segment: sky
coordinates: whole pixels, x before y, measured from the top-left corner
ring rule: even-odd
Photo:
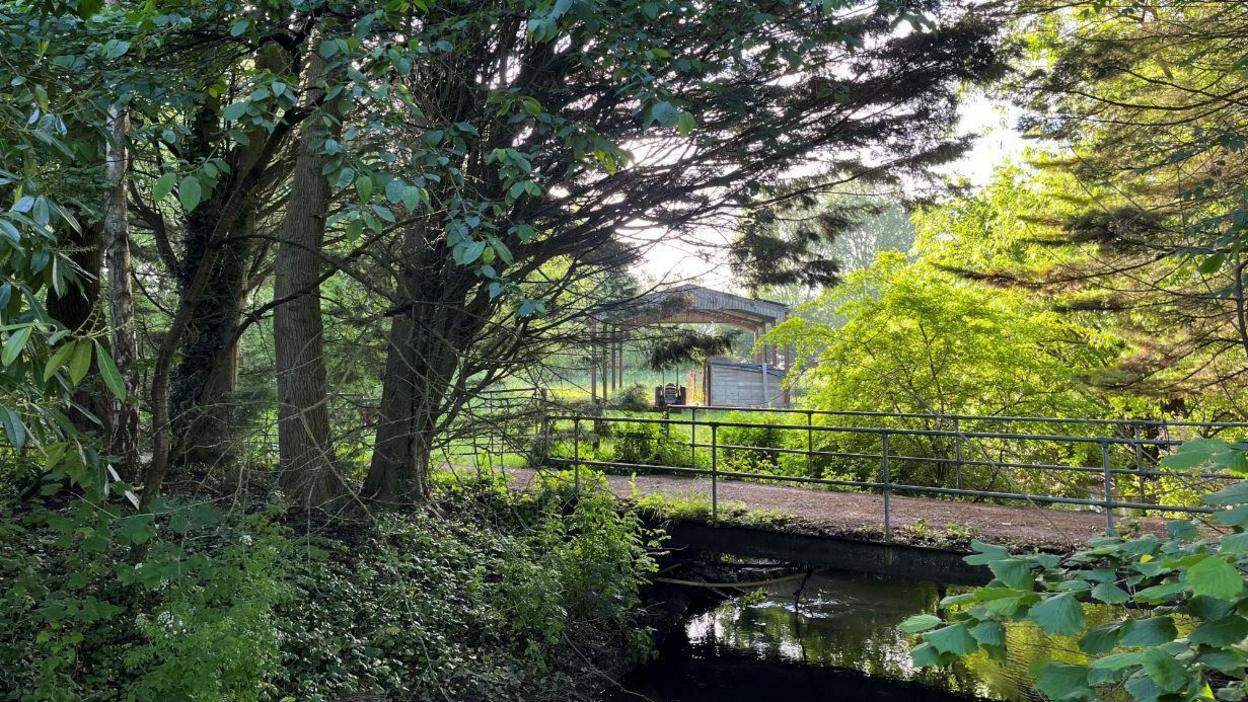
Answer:
[[[1025,147],[1021,134],[1014,128],[1018,118],[1018,110],[1005,102],[982,95],[970,97],[962,106],[958,127],[958,133],[977,136],[974,146],[960,159],[938,170],[943,175],[956,179],[965,179],[974,187],[981,187],[988,183],[994,170],[1005,163],[1019,160]],[[740,292],[733,282],[722,247],[710,246],[700,247],[684,242],[661,242],[650,248],[639,266],[639,273],[647,279],[672,283],[692,282],[727,291]],[[719,236],[726,242],[731,233],[725,232]]]

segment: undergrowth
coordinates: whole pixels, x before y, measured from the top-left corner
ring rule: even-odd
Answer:
[[[295,533],[275,510],[249,514],[223,511],[212,505],[164,500],[152,514],[128,514],[123,506],[75,500],[64,506],[34,505],[5,498],[0,508],[10,516],[0,526],[0,627],[7,641],[0,649],[0,700],[259,700],[416,699],[552,700],[588,698],[601,678],[593,669],[616,670],[648,653],[649,635],[638,625],[639,587],[654,565],[636,514],[619,512],[608,494],[587,488],[578,501],[556,483],[525,497],[513,497],[489,478],[440,486],[437,506],[412,514],[387,516],[331,534]]]

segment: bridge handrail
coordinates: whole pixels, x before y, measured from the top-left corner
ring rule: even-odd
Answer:
[[[1161,447],[1181,446],[1182,440],[1143,437],[1103,437],[1051,434],[920,429],[897,427],[866,427],[823,425],[791,424],[780,425],[737,421],[626,417],[599,415],[556,414],[546,417],[547,422],[566,421],[628,423],[679,426],[753,428],[768,428],[784,430],[805,430],[829,433],[853,433],[878,434],[885,432],[894,435],[1003,439],[1025,441],[1047,441],[1096,444],[1105,443],[1125,445],[1151,445]]]
[[[792,414],[822,416],[869,417],[912,419],[936,419],[968,421],[1067,424],[1084,424],[1104,426],[1145,426],[1181,428],[1206,428],[1219,429],[1248,428],[1248,422],[1225,421],[1221,422],[1202,422],[1186,420],[1121,418],[1117,419],[1044,417],[1035,416],[983,415],[844,410],[822,410],[795,408],[781,408],[738,406],[673,405],[666,406],[672,410],[690,410],[702,412],[751,412]]]
[[[666,413],[661,417],[637,417],[596,414],[556,414],[545,417],[540,428],[546,438],[541,445],[549,449],[552,433],[566,435],[557,426],[562,422],[572,422],[572,457],[544,455],[549,464],[571,466],[576,473],[576,484],[579,491],[581,465],[711,476],[711,519],[718,519],[718,482],[725,478],[842,486],[880,490],[883,496],[883,517],[886,539],[891,539],[890,494],[894,492],[1024,501],[1034,504],[1060,504],[1098,507],[1103,510],[1108,527],[1113,530],[1115,510],[1132,509],[1157,513],[1206,514],[1218,511],[1204,505],[1149,503],[1145,478],[1177,477],[1213,482],[1243,478],[1228,471],[1166,471],[1146,469],[1146,463],[1157,460],[1162,450],[1180,445],[1182,441],[1142,436],[1137,430],[1130,436],[1084,436],[1056,434],[878,427],[817,425],[810,421],[804,424],[779,424],[703,418],[673,418]],[[583,425],[589,425],[592,434],[601,434],[600,426],[619,423],[667,427],[690,427],[692,431],[682,445],[689,446],[689,465],[656,465],[582,457],[580,450]],[[817,455],[879,460],[879,480],[860,480],[720,469],[719,455],[726,450],[806,455],[808,471]],[[962,468],[969,465],[1009,471],[1015,469],[1099,474],[1104,494],[1095,498],[988,489],[967,489],[962,486]],[[985,454],[987,460],[965,456],[962,449],[970,439],[1100,445],[1101,466],[1066,465],[994,458]],[[755,428],[807,432],[806,449],[783,446],[751,446],[718,442],[720,428]],[[891,480],[890,466],[899,462],[924,462],[957,466],[955,485],[918,485]],[[913,456],[891,452],[890,439],[906,437],[945,437],[955,440],[956,456]],[[880,453],[816,450],[813,438],[816,432],[880,436]],[[1134,468],[1115,467],[1111,445],[1134,447]],[[1121,475],[1139,478],[1139,501],[1127,499],[1121,488]],[[710,469],[700,468],[696,456],[697,449],[710,449]],[[698,429],[710,431],[710,442],[699,440]],[[1144,456],[1143,446],[1157,447],[1156,455]],[[977,451],[986,451],[985,445],[970,444]]]

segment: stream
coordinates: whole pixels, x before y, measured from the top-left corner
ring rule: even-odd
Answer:
[[[821,700],[831,702],[882,700],[917,702],[981,699],[1020,702],[1041,699],[1028,688],[1027,670],[1038,659],[1082,661],[1074,639],[1049,636],[1030,623],[1011,625],[1007,628],[1008,660],[999,663],[977,653],[947,669],[915,669],[909,658],[911,640],[896,627],[909,616],[919,613],[936,613],[941,597],[968,589],[933,583],[845,572],[824,572],[811,576],[804,584],[799,580],[780,583],[728,600],[687,620],[682,635],[672,636],[654,660],[626,678],[614,701],[651,699],[655,702],[761,702],[767,700]],[[1089,624],[1111,614],[1089,611]]]

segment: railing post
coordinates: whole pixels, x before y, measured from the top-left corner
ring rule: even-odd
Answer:
[[[670,438],[670,406],[665,403],[664,404],[664,426],[665,438]]]
[[[1109,445],[1108,439],[1101,439],[1100,443],[1102,456],[1102,462],[1104,486],[1104,500],[1107,526],[1107,530],[1113,531],[1114,527],[1113,505],[1112,492],[1112,478]]]
[[[717,424],[711,422],[711,512],[712,524],[718,524],[718,507],[717,484],[718,480],[717,455]]]
[[[807,410],[807,475],[812,478],[816,477],[813,468],[813,411]]]
[[[884,534],[886,542],[891,542],[891,524],[890,501],[891,486],[889,456],[889,432],[885,430],[881,433],[882,441],[881,468],[883,487]]]
[[[1144,457],[1142,443],[1141,429],[1139,423],[1133,421],[1132,426],[1135,460],[1138,481],[1139,497],[1140,504],[1144,504],[1148,502],[1146,494],[1146,478],[1144,474]],[[1141,508],[1141,516],[1146,516],[1148,510]]]
[[[580,454],[579,450],[580,440],[580,416],[574,417],[574,455],[573,459],[574,479],[574,494],[579,499],[581,491],[580,468]]]
[[[697,438],[696,434],[697,430],[697,407],[691,407],[690,442],[690,467],[697,468],[696,449]]]
[[[961,489],[962,485],[963,453],[963,445],[959,419],[955,417],[953,427],[955,434],[954,438],[955,444],[955,489]]]

